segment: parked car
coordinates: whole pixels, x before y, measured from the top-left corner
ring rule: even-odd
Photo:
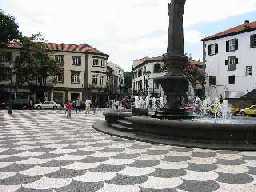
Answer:
[[[34,104],[33,108],[36,109],[60,109],[61,107],[61,105],[56,103],[57,102],[51,101],[45,101],[45,102],[37,104]]]
[[[240,110],[240,114],[244,116],[248,115],[249,116],[256,116],[256,105],[253,105],[247,108],[243,109]]]

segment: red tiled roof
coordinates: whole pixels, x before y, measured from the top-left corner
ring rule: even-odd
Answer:
[[[211,36],[209,36],[201,40],[204,41],[213,40],[222,38],[228,36],[232,36],[240,33],[252,31],[256,30],[256,21],[249,23],[245,23],[241,25],[234,27],[224,31]]]
[[[138,59],[136,60],[138,65],[140,65],[147,62],[162,61],[163,61],[163,56],[158,56],[156,57],[145,57],[141,59]]]
[[[100,51],[95,48],[94,48],[87,44],[64,44],[48,43],[48,49],[51,51],[62,51],[69,52],[86,53],[92,53],[104,55],[108,56],[108,55]]]
[[[65,44],[47,43],[49,51],[60,51],[69,52],[86,53],[99,54],[101,55],[108,56],[108,55],[100,51],[95,48],[94,48],[87,44],[78,44],[80,45],[74,44]],[[7,48],[11,48],[18,49],[22,48],[22,44],[17,41],[11,41],[7,46]]]

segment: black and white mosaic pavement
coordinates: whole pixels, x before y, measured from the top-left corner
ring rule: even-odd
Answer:
[[[58,192],[62,191],[75,192],[142,192],[209,192],[213,191],[222,192],[256,192],[256,152],[241,152],[208,150],[151,144],[112,137],[96,131],[92,128],[92,124],[96,121],[103,118],[102,114],[88,115],[82,113],[73,115],[72,119],[66,119],[64,113],[60,111],[14,111],[14,116],[9,116],[6,111],[0,111],[0,192]]]

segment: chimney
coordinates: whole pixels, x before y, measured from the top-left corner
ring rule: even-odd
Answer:
[[[245,24],[249,24],[251,22],[249,20],[245,20],[244,23]]]

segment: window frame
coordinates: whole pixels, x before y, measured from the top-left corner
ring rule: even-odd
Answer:
[[[252,72],[253,70],[252,66],[246,66],[246,73],[245,71],[246,75],[247,76],[252,76]],[[249,69],[251,70],[248,70]]]
[[[98,75],[92,75],[92,85],[97,85],[98,83]]]
[[[229,56],[227,62],[228,67],[228,71],[234,71],[238,68],[237,67],[238,62],[239,62],[237,57],[235,56]]]
[[[105,61],[103,60],[101,60],[101,68],[105,68]]]
[[[100,76],[100,85],[103,85],[104,83],[104,76]]]
[[[216,86],[217,84],[217,77],[215,76],[209,76],[209,85],[212,86]]]
[[[54,58],[57,63],[61,66],[64,66],[64,55],[55,55]]]
[[[56,76],[57,83],[62,84],[64,83],[64,69],[60,69],[60,71]],[[62,78],[59,78],[60,77]]]
[[[94,67],[98,67],[99,65],[99,59],[93,59],[92,67],[93,66]]]
[[[228,76],[228,84],[232,85],[236,84],[236,76],[234,75],[230,76]],[[234,79],[231,79],[232,78]]]
[[[72,61],[73,61],[72,65],[79,66],[81,66],[81,56],[72,56]]]
[[[208,56],[213,56],[218,54],[218,44],[216,43],[212,44],[209,44],[208,47]]]
[[[71,84],[80,84],[81,80],[80,82],[80,73],[82,72],[78,71],[71,71]]]
[[[234,51],[238,50],[239,44],[239,40],[236,38],[232,39],[231,39],[227,41],[226,42],[226,52],[236,52]]]
[[[250,47],[252,48],[256,48],[256,34],[254,34],[250,36]]]

